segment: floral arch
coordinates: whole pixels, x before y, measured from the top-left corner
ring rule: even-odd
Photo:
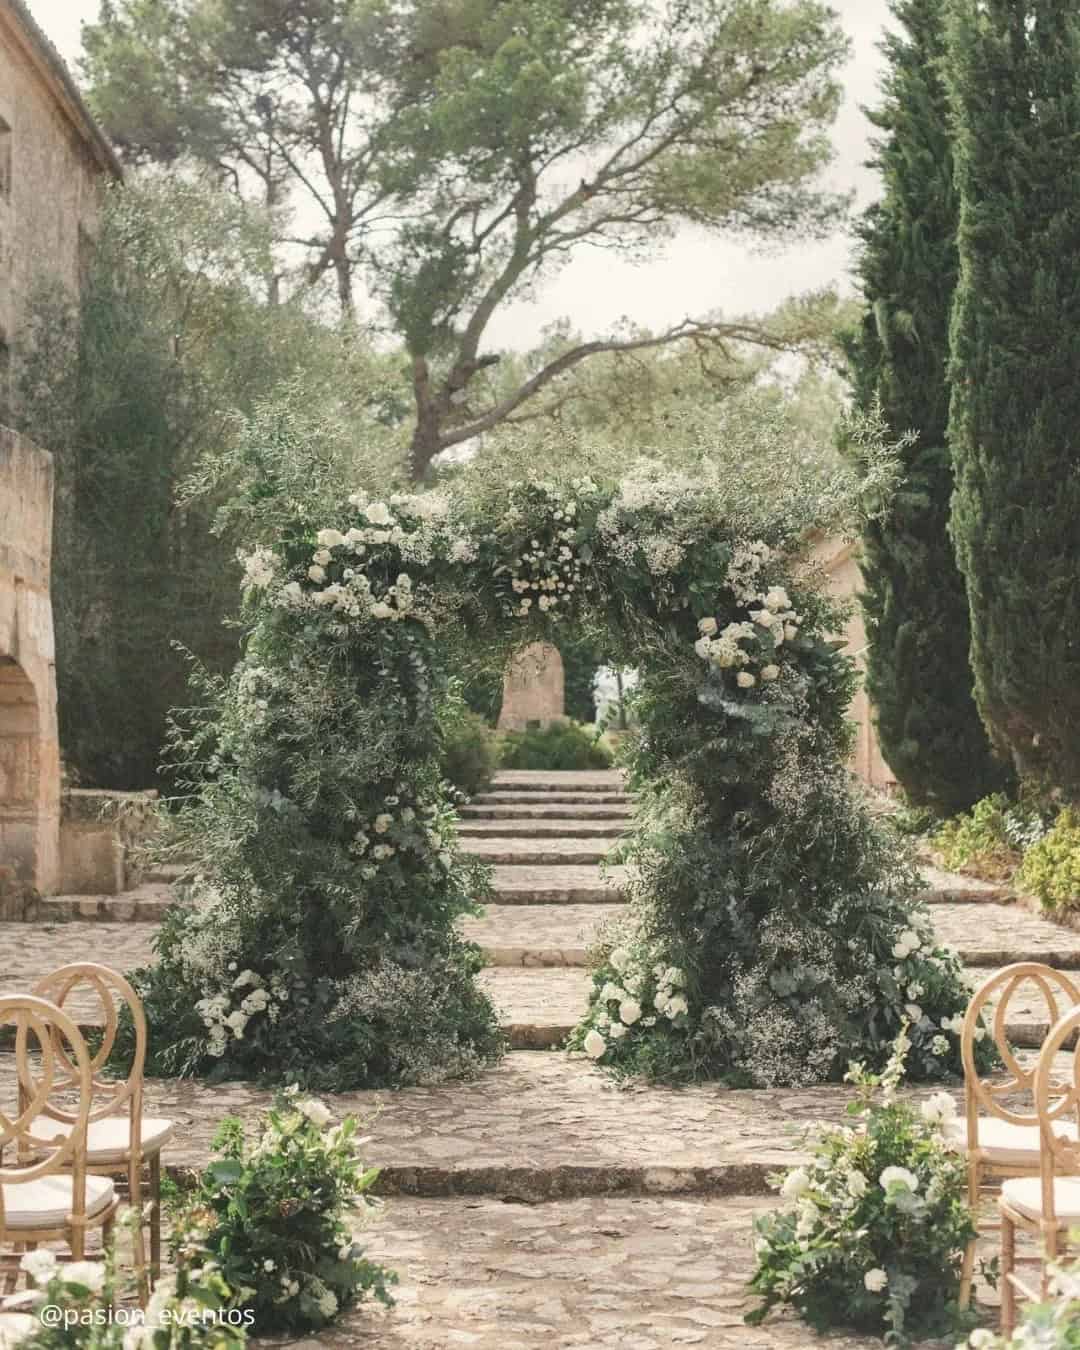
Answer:
[[[154,1026],[158,1071],[233,1076],[303,1076],[325,1088],[429,1082],[473,1072],[502,1053],[492,1006],[474,982],[481,955],[458,935],[455,921],[487,896],[487,869],[459,857],[453,806],[439,777],[439,736],[457,665],[479,648],[500,665],[512,649],[583,623],[604,631],[614,656],[640,667],[639,736],[630,767],[641,803],[636,834],[627,849],[632,878],[627,922],[602,953],[591,1006],[573,1041],[612,1068],[670,1078],[719,1077],[740,1084],[798,1084],[837,1078],[852,1058],[881,1062],[902,1021],[911,1023],[910,1072],[924,1078],[955,1072],[965,987],[955,956],[934,947],[910,864],[893,838],[864,808],[846,773],[854,667],[831,640],[839,615],[804,557],[791,513],[742,504],[722,473],[680,476],[645,466],[618,484],[580,477],[378,499],[354,494],[332,519],[299,508],[274,543],[244,557],[246,651],[232,677],[209,688],[213,708],[185,742],[197,785],[179,820],[182,843],[202,860],[189,905],[171,912],[154,966],[136,973]]]

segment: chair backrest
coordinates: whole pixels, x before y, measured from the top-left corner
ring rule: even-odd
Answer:
[[[0,1026],[14,1025],[16,1070],[20,1100],[13,1118],[0,1109],[0,1234],[5,1233],[3,1186],[13,1186],[70,1169],[74,1176],[72,1213],[77,1217],[85,1212],[86,1138],[92,1099],[91,1060],[87,1045],[75,1022],[57,1005],[34,995],[0,995]],[[57,1090],[76,1095],[76,1103],[67,1114],[68,1126],[62,1131],[50,1132],[44,1107]],[[16,1155],[14,1165],[5,1165],[6,1150],[13,1145]]]
[[[1040,1170],[1042,1182],[1042,1216],[1051,1222],[1056,1220],[1053,1181],[1055,1175],[1080,1176],[1080,1028],[1080,1005],[1068,1011],[1055,1023],[1043,1044],[1036,1067],[1035,1099],[1040,1129]],[[1067,1120],[1077,1127],[1077,1137],[1070,1138],[1060,1127]],[[1068,1054],[1067,1071],[1063,1074],[1057,1056]]]
[[[97,963],[75,962],[61,967],[40,979],[32,992],[64,1009],[73,1002],[93,1004],[89,1016],[101,1015],[102,1039],[91,1058],[91,1083],[94,1099],[89,1118],[90,1122],[115,1115],[126,1106],[134,1119],[141,1114],[144,1071],[147,1046],[147,1025],[141,1001],[130,983],[116,970]],[[104,1077],[103,1070],[115,1045],[119,1021],[118,1001],[126,1003],[129,1008],[134,1032],[134,1053],[126,1078]],[[72,1116],[61,1106],[51,1102],[44,1107],[47,1114],[58,1120],[70,1121]]]
[[[1037,962],[1018,962],[999,970],[985,980],[973,994],[964,1019],[961,1035],[961,1048],[965,1079],[968,1144],[974,1150],[978,1141],[978,1117],[981,1111],[1016,1125],[1036,1127],[1038,1119],[1034,1097],[1036,1065],[1025,1069],[1018,1059],[1007,1034],[1010,1006],[1015,1000],[1037,998],[1045,1005],[1048,1028],[1054,1026],[1062,1015],[1080,1004],[1080,987],[1064,972]],[[1006,1080],[981,1078],[976,1066],[976,1048],[980,1030],[987,1030],[987,1025],[1009,1076]],[[1031,1108],[1026,1111],[1004,1100],[1022,1093],[1031,1097]]]

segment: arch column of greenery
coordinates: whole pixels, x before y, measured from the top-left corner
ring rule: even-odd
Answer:
[[[589,628],[603,633],[613,657],[643,670],[637,707],[642,729],[630,768],[641,799],[627,921],[595,973],[594,998],[574,1042],[613,1069],[771,1085],[835,1079],[853,1057],[880,1063],[902,1020],[912,1022],[910,1071],[928,1078],[957,1070],[959,1018],[967,997],[955,957],[935,948],[906,855],[854,795],[847,773],[854,667],[831,640],[839,615],[799,550],[804,528],[791,504],[766,507],[721,468],[688,475],[645,466],[618,484],[581,477],[378,499],[354,494],[336,515],[292,504],[274,542],[245,556],[246,654],[185,743],[197,788],[181,812],[181,834],[203,861],[190,906],[173,912],[160,939],[157,964],[136,974],[153,1027],[158,1072],[306,1079],[324,1088],[427,1082],[473,1073],[502,1052],[495,1012],[474,981],[481,954],[457,935],[456,920],[488,895],[485,868],[462,860],[439,766],[440,719],[456,662],[482,644],[498,664],[515,644]]]

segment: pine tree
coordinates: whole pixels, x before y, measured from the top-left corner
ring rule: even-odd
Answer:
[[[956,170],[961,201],[959,239],[961,273],[953,317],[951,438],[957,477],[952,528],[972,614],[972,657],[978,706],[996,742],[1009,752],[1022,778],[1080,797],[1080,83],[1080,11],[1071,0],[954,0],[949,29],[950,81],[956,124]]]
[[[849,372],[857,404],[869,411],[878,402],[894,436],[916,433],[904,451],[904,481],[887,517],[869,525],[863,537],[864,608],[870,640],[866,674],[884,756],[911,800],[945,814],[957,812],[1001,785],[1005,771],[993,756],[973,698],[966,594],[948,534],[949,504],[954,485],[946,437],[949,401],[947,378],[949,315],[957,271],[957,205],[953,186],[947,92],[942,68],[945,40],[940,0],[895,0],[891,9],[901,28],[883,43],[888,62],[883,106],[870,117],[881,132],[875,163],[884,178],[884,196],[862,220],[859,277],[867,308],[860,330],[847,341]]]

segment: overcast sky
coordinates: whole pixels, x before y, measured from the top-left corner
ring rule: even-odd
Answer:
[[[789,296],[831,284],[846,284],[851,260],[851,238],[840,234],[822,243],[764,254],[688,229],[674,240],[662,257],[636,267],[587,248],[528,304],[518,304],[492,326],[493,345],[533,346],[543,326],[565,315],[588,337],[602,333],[624,315],[654,329],[717,309],[729,314],[768,310]],[[856,190],[858,207],[872,200],[876,192],[875,176],[864,168],[871,128],[860,111],[860,105],[876,103],[881,60],[876,47],[888,16],[886,0],[832,0],[855,47],[845,74],[846,102],[834,130],[836,158],[826,180],[835,188]],[[80,53],[80,23],[97,18],[99,0],[29,0],[33,14],[73,68]]]

